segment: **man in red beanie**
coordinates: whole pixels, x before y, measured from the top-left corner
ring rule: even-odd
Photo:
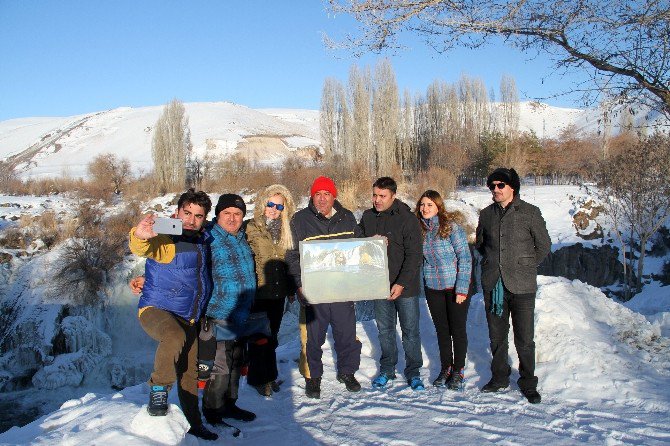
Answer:
[[[323,372],[322,355],[322,347],[325,342],[328,325],[332,325],[337,359],[337,380],[345,384],[348,391],[357,392],[361,387],[354,375],[360,365],[361,344],[356,337],[356,327],[354,303],[350,301],[309,305],[301,295],[302,284],[298,243],[286,253],[286,260],[297,287],[301,303],[300,326],[301,339],[300,372],[306,379],[305,392],[309,398],[320,398],[320,385]],[[345,208],[336,200],[337,190],[332,179],[323,176],[316,179],[311,188],[311,197],[308,207],[297,212],[292,218],[291,229],[294,241],[343,239],[362,236],[353,213]]]

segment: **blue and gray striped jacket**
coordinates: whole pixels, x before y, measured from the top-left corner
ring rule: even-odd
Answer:
[[[452,229],[448,238],[440,238],[438,234],[439,229],[438,216],[434,216],[428,220],[422,220],[427,227],[423,244],[423,271],[424,283],[427,288],[437,290],[442,290],[455,288],[455,294],[468,294],[472,268],[472,259],[465,232],[459,225],[453,224]]]

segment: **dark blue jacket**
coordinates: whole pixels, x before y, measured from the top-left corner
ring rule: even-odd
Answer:
[[[212,288],[210,256],[210,243],[211,237],[206,233],[198,237],[170,236],[175,246],[175,257],[168,263],[160,263],[147,257],[145,269],[145,282],[139,302],[139,308],[151,306],[165,310],[193,323],[197,322],[203,314],[209,300]]]

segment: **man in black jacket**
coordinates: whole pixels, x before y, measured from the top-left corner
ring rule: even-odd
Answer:
[[[409,386],[415,390],[423,390],[424,386],[420,376],[420,369],[423,365],[421,349],[419,325],[419,276],[422,257],[422,237],[419,222],[408,206],[396,198],[397,184],[391,177],[381,177],[374,182],[372,191],[373,207],[364,212],[360,224],[365,237],[369,237],[377,235],[385,237],[387,244],[389,278],[391,285],[390,294],[387,300],[374,300],[375,317],[379,333],[379,340],[381,349],[380,374],[372,383],[374,388],[383,389],[395,378],[395,369],[398,359],[398,350],[396,340],[396,320],[399,319],[402,333],[402,343],[405,355],[405,363],[404,376]]]
[[[539,208],[519,199],[520,178],[514,169],[498,168],[487,177],[487,185],[492,193],[493,203],[481,211],[476,234],[476,247],[483,257],[481,280],[484,296],[492,356],[491,370],[492,378],[481,390],[485,392],[494,392],[508,387],[511,370],[508,361],[508,345],[509,319],[511,315],[513,326],[514,340],[519,358],[519,373],[518,386],[530,403],[540,403],[541,397],[537,390],[538,379],[535,375],[534,311],[537,286],[537,267],[551,250],[551,240]]]
[[[325,342],[328,325],[332,325],[337,359],[337,380],[345,384],[348,391],[357,392],[361,387],[354,375],[360,365],[361,344],[356,335],[355,305],[352,301],[331,303],[308,304],[302,295],[302,287],[299,248],[299,242],[309,240],[327,240],[360,237],[361,233],[353,213],[345,208],[336,200],[337,190],[332,179],[325,177],[318,177],[311,186],[311,198],[307,207],[294,214],[290,224],[295,248],[287,251],[285,256],[289,269],[289,274],[294,278],[301,304],[300,325],[301,340],[300,371],[306,380],[305,393],[309,398],[320,398],[320,385],[323,372],[322,355],[322,347]]]

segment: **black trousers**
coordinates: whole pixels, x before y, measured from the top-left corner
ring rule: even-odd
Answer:
[[[492,300],[491,292],[485,292],[485,307],[489,331],[490,345],[492,356],[491,370],[492,374],[492,382],[504,386],[509,384],[509,378],[511,371],[508,361],[508,347],[509,321],[511,317],[513,327],[514,341],[519,360],[519,371],[520,377],[517,382],[520,389],[524,390],[537,389],[538,378],[534,376],[535,364],[534,321],[535,293],[525,294],[514,294],[505,289],[504,291],[502,316],[491,314]]]
[[[435,328],[440,352],[441,367],[443,371],[452,365],[457,371],[465,366],[465,362],[468,344],[466,323],[471,298],[466,299],[463,303],[457,304],[454,290],[436,290],[425,288],[426,299]]]

